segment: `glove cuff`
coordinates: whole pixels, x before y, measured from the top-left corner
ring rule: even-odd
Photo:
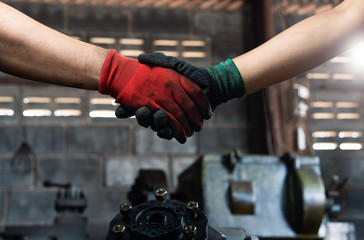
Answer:
[[[113,49],[108,52],[101,69],[99,81],[99,92],[102,94],[109,95],[116,98],[125,87],[133,76],[137,69],[139,64],[136,60],[122,56],[121,54],[118,54],[116,50]]]
[[[231,59],[228,59],[224,62],[222,62],[215,66],[207,68],[207,70],[212,77],[215,81],[218,87],[220,93],[221,101],[224,102],[234,98],[243,98],[245,95],[245,88],[239,71],[234,63]]]

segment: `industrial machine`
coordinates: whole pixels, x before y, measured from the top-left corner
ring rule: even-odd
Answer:
[[[320,162],[318,157],[310,157],[287,154],[281,157],[269,156],[242,155],[237,151],[233,151],[226,156],[216,155],[207,155],[203,156],[179,176],[179,187],[174,197],[181,200],[192,199],[201,203],[201,207],[205,212],[211,225],[226,228],[232,228],[243,227],[247,235],[254,235],[262,239],[328,239],[330,226],[333,226],[326,217],[338,209],[337,204],[325,190],[320,169]],[[339,240],[355,239],[354,228],[352,224],[346,223],[352,227],[342,227],[344,237]]]
[[[82,190],[79,190],[73,185],[69,183],[65,184],[55,183],[48,181],[44,181],[44,187],[55,187],[59,188],[55,202],[55,209],[57,212],[57,216],[54,221],[53,225],[39,225],[41,226],[33,225],[25,225],[5,226],[3,230],[0,230],[0,236],[5,240],[17,240],[38,239],[61,240],[87,240],[88,238],[86,233],[87,219],[83,214],[83,213],[87,206],[87,199]]]
[[[244,230],[230,230],[229,234],[234,234],[234,238],[228,238],[223,234],[214,228],[208,225],[208,220],[203,211],[199,208],[198,203],[194,201],[190,201],[186,203],[177,200],[167,199],[167,189],[160,188],[155,190],[155,200],[150,200],[134,207],[129,203],[124,203],[120,205],[120,212],[111,222],[106,240],[186,240],[190,239],[197,240],[226,240],[230,239],[243,240],[254,240],[259,238],[253,237],[246,237]]]
[[[141,170],[128,195],[129,202],[121,203],[118,214],[110,221],[106,240],[237,240],[284,239],[355,240],[355,229],[352,223],[330,222],[340,210],[338,198],[340,190],[346,183],[347,179],[341,182],[337,178],[329,188],[325,189],[321,175],[319,158],[286,154],[282,157],[270,156],[242,155],[236,150],[225,156],[217,155],[204,155],[179,176],[179,185],[175,193],[168,193],[165,173],[161,170]],[[71,184],[59,184],[45,181],[44,186],[60,188],[54,205],[58,215],[52,226],[6,226],[0,235],[4,240],[31,239],[38,237],[46,237],[53,240],[88,240],[86,232],[87,220],[82,214],[87,205],[86,197]]]

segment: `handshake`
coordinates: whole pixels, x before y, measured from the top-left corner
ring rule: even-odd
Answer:
[[[198,67],[173,57],[167,56],[161,53],[143,54],[138,57],[138,61],[118,54],[115,50],[111,50],[106,57],[101,70],[99,85],[99,93],[111,95],[120,104],[115,113],[118,118],[127,118],[134,115],[141,126],[151,128],[160,138],[169,139],[175,138],[178,142],[183,143],[194,133],[201,130],[204,120],[210,118],[216,107],[222,103],[234,98],[242,98],[245,94],[244,86],[239,71],[231,59],[208,68]]]

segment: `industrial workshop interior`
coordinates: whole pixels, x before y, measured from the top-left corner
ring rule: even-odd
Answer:
[[[0,240],[7,240],[131,240],[188,240],[322,239],[331,240],[364,240],[364,127],[362,102],[364,74],[364,44],[356,44],[346,51],[316,67],[290,79],[218,106],[210,119],[204,121],[201,131],[197,132],[184,143],[159,138],[155,132],[139,125],[135,117],[123,119],[114,116],[118,105],[112,97],[100,94],[97,90],[86,90],[38,82],[0,72]],[[140,54],[161,52],[201,67],[208,67],[248,52],[288,28],[303,20],[334,8],[343,1],[336,0],[5,0],[2,2],[41,23],[72,38],[108,49],[113,49],[126,57],[136,59]]]

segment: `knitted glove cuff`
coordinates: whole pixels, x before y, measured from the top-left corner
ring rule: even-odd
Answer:
[[[243,98],[245,95],[245,90],[241,76],[239,71],[234,63],[231,59],[228,59],[224,62],[222,62],[215,66],[212,66],[206,69],[215,81],[218,87],[220,93],[221,101],[224,102],[234,98]]]

